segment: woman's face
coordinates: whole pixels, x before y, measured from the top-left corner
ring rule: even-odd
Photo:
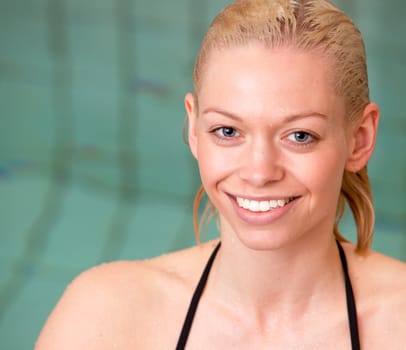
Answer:
[[[328,60],[315,52],[306,52],[291,48],[270,49],[258,44],[212,52],[204,72],[201,88],[198,94],[198,112],[190,93],[185,100],[189,116],[189,140],[191,149],[198,162],[203,185],[211,201],[219,212],[222,234],[236,235],[246,245],[255,249],[274,249],[304,237],[320,237],[319,233],[332,234],[337,202],[341,186],[342,175],[353,143],[346,128],[344,101],[333,92],[331,69]]]

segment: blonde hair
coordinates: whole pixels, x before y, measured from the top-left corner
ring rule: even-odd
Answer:
[[[335,92],[344,98],[348,123],[357,122],[369,100],[369,94],[365,47],[360,32],[349,17],[327,0],[237,0],[223,9],[212,22],[204,38],[195,64],[193,76],[196,100],[201,86],[208,57],[212,50],[244,45],[254,41],[261,43],[270,48],[289,46],[304,50],[317,50],[330,59],[333,63],[334,73],[333,79]],[[371,191],[366,167],[355,173],[344,171],[341,191],[338,201],[334,234],[341,241],[346,240],[339,232],[339,223],[344,213],[347,202],[353,214],[357,229],[357,252],[364,252],[370,247],[374,225],[374,210]],[[201,228],[208,216],[212,216],[215,210],[208,198],[200,223],[198,217],[199,206],[205,193],[202,186],[196,196],[194,206],[194,224],[196,235],[199,242]]]

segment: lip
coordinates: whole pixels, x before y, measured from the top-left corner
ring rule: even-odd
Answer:
[[[254,197],[256,196],[237,195],[233,195],[229,194],[230,197],[234,199],[235,199],[238,197],[254,201],[267,201],[284,199],[291,198],[296,198],[299,196],[293,196],[295,195],[289,196],[262,196]]]
[[[243,195],[237,194],[232,194],[228,193],[228,196],[233,199],[235,200],[238,197],[245,199],[256,201],[264,201],[277,200],[281,199],[292,198],[296,199],[297,198],[301,196],[295,195],[282,195],[276,196],[278,195],[268,196],[270,195],[264,196],[266,195],[260,196],[251,196],[244,194]]]
[[[264,225],[268,225],[273,223],[284,216],[290,211],[293,206],[295,206],[300,196],[291,196],[292,200],[288,203],[282,207],[275,208],[265,212],[253,212],[239,206],[236,199],[237,196],[229,195],[230,200],[238,217],[247,224],[260,226]],[[276,200],[288,197],[253,197],[241,196],[241,198],[258,201]]]

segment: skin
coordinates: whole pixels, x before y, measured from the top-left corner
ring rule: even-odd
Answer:
[[[220,213],[222,246],[215,261],[195,318],[187,346],[191,349],[351,349],[343,277],[333,231],[335,210],[343,169],[356,171],[366,164],[374,148],[379,112],[375,103],[366,106],[360,121],[352,125],[345,123],[345,107],[342,100],[331,88],[331,64],[317,52],[302,52],[292,48],[268,49],[256,44],[212,52],[198,96],[199,111],[193,94],[185,96],[185,104],[189,117],[189,145],[198,163],[205,189]],[[119,262],[106,264],[85,272],[73,281],[50,316],[38,340],[36,349],[153,349],[174,348],[193,292],[204,266],[216,243],[210,242],[198,246],[141,262]],[[357,305],[362,349],[403,349],[406,339],[403,329],[406,322],[406,264],[371,251],[364,256],[358,256],[352,243],[344,243]],[[263,200],[295,197],[294,201],[272,213],[250,212],[236,205],[235,196]]]
[[[198,161],[203,184],[214,205],[221,214],[223,236],[234,236],[231,231],[248,247],[256,249],[272,249],[285,245],[288,240],[296,240],[305,235],[321,232],[330,232],[335,219],[335,208],[341,185],[342,173],[353,147],[353,141],[345,126],[343,100],[335,96],[328,79],[330,67],[324,62],[317,68],[312,61],[313,56],[300,53],[293,54],[288,50],[279,50],[277,55],[270,56],[269,50],[252,45],[248,48],[239,48],[215,55],[205,77],[199,96],[200,111],[196,111],[191,96],[187,96],[187,107],[190,117],[189,141],[192,152]],[[275,216],[259,214],[252,218],[242,217],[248,212],[235,210],[235,196],[251,199],[263,200],[297,198],[287,211]],[[234,137],[225,136],[221,127],[226,127],[235,133]],[[301,132],[306,132],[305,141],[301,143],[294,138]],[[239,60],[230,60],[233,53]],[[234,75],[231,81],[226,77]],[[292,66],[301,67],[292,70]]]

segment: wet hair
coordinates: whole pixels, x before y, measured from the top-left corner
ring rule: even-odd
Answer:
[[[361,34],[349,17],[327,0],[237,0],[226,7],[214,18],[203,40],[195,65],[193,74],[196,104],[198,106],[197,97],[204,78],[205,70],[211,51],[246,45],[252,42],[258,42],[269,48],[291,47],[306,51],[316,51],[328,58],[333,65],[332,82],[336,94],[344,99],[347,122],[352,123],[358,121],[365,107],[369,102],[369,94],[365,47]],[[371,245],[375,216],[370,185],[366,166],[358,172],[344,171],[341,190],[338,201],[334,229],[334,235],[341,241],[347,240],[339,233],[339,223],[344,213],[347,204],[352,211],[357,229],[357,252],[366,252]],[[208,198],[200,222],[198,216],[200,204],[206,193],[202,186],[195,197],[194,210],[194,225],[197,238],[200,242],[200,233],[203,223],[217,212]]]

